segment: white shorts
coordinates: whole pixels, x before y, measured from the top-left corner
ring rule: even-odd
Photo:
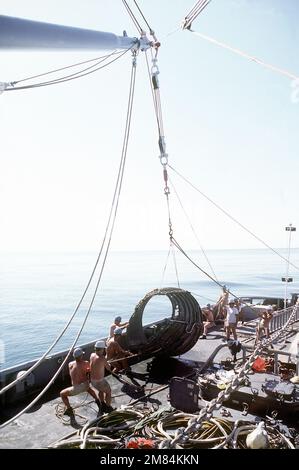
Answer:
[[[93,387],[97,390],[101,392],[108,393],[111,391],[110,385],[109,384],[105,378],[98,380],[91,380],[91,383]]]
[[[66,389],[66,390],[70,396],[74,396],[87,391],[89,388],[89,383],[87,380],[86,382],[82,382],[84,383],[74,385]]]

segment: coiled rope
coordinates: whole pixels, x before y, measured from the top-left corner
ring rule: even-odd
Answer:
[[[242,384],[244,379],[251,369],[252,365],[263,349],[269,346],[271,342],[279,338],[283,332],[288,326],[297,312],[299,305],[299,299],[298,299],[289,318],[281,330],[273,334],[271,338],[267,338],[260,341],[247,361],[241,368],[230,383],[227,385],[226,389],[220,392],[216,398],[212,400],[203,408],[202,408],[197,416],[190,419],[186,428],[180,430],[176,435],[174,439],[170,439],[161,443],[160,448],[171,448],[176,447],[176,445],[182,442],[186,442],[190,433],[200,430],[205,419],[209,421],[213,418],[213,412],[220,409],[224,401],[227,401],[232,393],[236,391]]]
[[[168,441],[178,434],[183,427],[196,415],[177,411],[172,409],[153,412],[151,407],[140,410],[133,409],[131,405],[125,405],[121,410],[117,410],[98,419],[93,420],[85,425],[82,430],[48,446],[48,448],[109,448],[155,448],[162,447],[163,442]],[[248,421],[238,420],[234,422],[221,418],[211,418],[210,421],[203,421],[201,429],[193,431],[188,440],[176,446],[183,449],[204,448],[214,449],[225,448],[246,448],[245,437],[256,428],[255,424]],[[294,449],[295,447],[291,440],[276,427],[266,422],[265,426],[269,441],[269,448],[275,448]]]

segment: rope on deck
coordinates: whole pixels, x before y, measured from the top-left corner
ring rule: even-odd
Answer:
[[[160,446],[162,448],[176,448],[181,442],[185,442],[190,434],[201,429],[205,420],[210,421],[213,416],[213,412],[220,409],[224,401],[227,401],[232,393],[236,391],[242,384],[246,376],[251,369],[254,362],[264,348],[267,348],[272,341],[280,337],[293,319],[297,314],[299,307],[299,299],[298,299],[292,310],[292,312],[285,324],[280,330],[273,334],[272,338],[267,338],[259,341],[252,354],[244,365],[240,369],[231,382],[227,385],[226,389],[221,391],[216,398],[210,401],[205,407],[200,410],[199,414],[189,420],[186,428],[182,428],[176,435],[174,438],[167,441],[163,441]]]

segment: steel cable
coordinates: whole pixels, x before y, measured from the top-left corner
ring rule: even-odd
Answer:
[[[217,277],[214,270],[206,253],[199,239],[191,221],[183,205],[181,200],[173,183],[169,177],[169,180],[181,207],[190,226],[190,227],[194,234],[199,244],[201,250],[208,264],[215,279],[218,281]]]
[[[120,54],[120,52],[118,51],[113,51],[113,52],[107,55],[98,57],[96,58],[87,60],[73,64],[56,69],[52,70],[32,76],[27,77],[16,81],[10,82],[12,85],[37,78],[47,75],[59,72],[70,68],[77,67],[80,65],[83,65],[87,63],[98,61],[101,59],[105,60],[104,59],[109,57],[112,55],[116,54]]]
[[[254,62],[282,75],[294,80],[299,80],[299,76],[292,73],[288,71],[272,65],[263,61],[240,50],[236,48],[232,47],[213,38],[198,32],[189,29],[189,31],[198,36],[214,44],[231,51],[236,54],[246,58]]]
[[[4,393],[11,388],[17,383],[22,380],[23,380],[41,364],[45,359],[49,352],[54,348],[65,332],[71,323],[78,311],[86,295],[92,281],[101,257],[106,239],[107,239],[108,231],[111,221],[113,212],[113,208],[115,203],[116,197],[116,190],[115,190],[112,201],[107,223],[104,235],[100,249],[94,266],[91,274],[88,281],[83,293],[75,310],[60,333],[39,360],[30,368],[23,373],[21,377],[13,381],[4,387],[0,391],[0,395]],[[118,174],[115,188],[117,188],[120,182],[121,176],[121,170],[123,155],[122,156],[120,166]],[[132,76],[131,81],[130,88],[132,85]],[[130,100],[131,95],[130,93],[129,100]],[[122,152],[124,152],[124,147]],[[128,120],[128,114],[127,117]]]
[[[16,415],[4,423],[0,425],[0,429],[6,426],[18,418],[32,407],[44,394],[54,382],[56,378],[66,363],[81,334],[91,310],[101,279],[108,253],[110,245],[115,222],[123,178],[127,149],[130,127],[134,94],[136,73],[136,57],[134,56],[132,67],[131,76],[129,97],[125,132],[121,160],[118,175],[117,182],[114,193],[113,201],[116,200],[112,222],[111,224],[109,238],[107,244],[101,269],[90,305],[79,330],[64,360],[52,378],[34,400]],[[108,232],[108,222],[106,229]]]
[[[192,183],[185,177],[168,163],[167,166],[187,183],[196,191],[200,194],[230,219],[238,225],[244,230],[252,236],[270,250],[292,266],[299,271],[299,267],[295,265],[269,245],[260,238],[236,219],[218,204],[200,190]]]
[[[109,62],[101,66],[89,71],[84,73],[78,72],[65,77],[61,77],[61,78],[50,81],[37,83],[38,84],[27,85],[16,87],[9,87],[11,86],[6,87],[4,91],[12,91],[29,89],[36,88],[53,85],[62,83],[74,80],[89,75],[98,71],[106,67],[114,62],[119,59],[129,51],[132,49],[128,47],[128,49],[121,53],[115,58]],[[87,70],[95,66],[93,66],[83,70]]]
[[[206,7],[210,2],[212,0],[199,0],[192,8],[189,13],[188,13],[184,19],[183,25],[183,29],[188,29],[190,28],[192,23],[197,17]]]
[[[144,34],[143,33],[143,30],[140,25],[136,17],[133,13],[126,0],[122,0],[122,2],[126,9],[134,24],[140,35]]]

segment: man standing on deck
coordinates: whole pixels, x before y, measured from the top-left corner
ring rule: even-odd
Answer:
[[[214,320],[213,311],[210,304],[206,304],[208,305],[202,309],[203,317],[204,315],[205,320],[203,323],[203,328],[204,326],[203,333],[200,337],[200,339],[206,339],[208,329],[215,325]]]
[[[225,316],[226,309],[228,302],[228,298],[229,294],[226,288],[226,286],[223,286],[223,291],[219,299],[213,309],[214,319],[215,321],[218,320],[222,321]]]
[[[241,299],[236,299],[235,302],[235,307],[237,308],[238,312],[238,319],[237,324],[239,320],[240,321],[241,321],[243,326],[245,321],[245,317],[246,313],[244,316],[243,308],[247,306],[246,305]]]
[[[226,336],[226,340],[229,341],[230,337],[230,333],[232,332],[235,341],[237,341],[237,335],[236,328],[238,320],[238,310],[235,306],[235,302],[232,300],[230,300],[228,306],[226,306],[226,316],[224,326],[225,324]]]
[[[100,402],[95,392],[91,389],[88,381],[90,369],[88,361],[83,360],[84,351],[80,348],[76,348],[73,353],[73,356],[75,360],[69,363],[69,373],[71,378],[72,386],[61,391],[60,396],[66,406],[65,415],[74,416],[73,409],[70,405],[68,397],[77,395],[84,392],[88,392],[94,399],[100,410]]]
[[[266,336],[266,338],[270,338],[270,325],[273,315],[273,307],[269,305],[269,306],[265,307],[265,310],[259,315],[260,317],[259,322],[257,328],[255,345],[262,338],[263,332]]]
[[[111,368],[104,356],[105,348],[105,341],[97,341],[95,345],[95,353],[92,353],[90,357],[90,377],[92,386],[99,392],[99,397],[101,401],[102,409],[103,412],[110,412],[114,410],[111,406],[111,389],[109,384],[105,378],[105,367],[111,373]]]
[[[123,369],[125,370],[128,369],[128,362],[126,358],[127,357],[132,355],[131,352],[125,350],[120,346],[119,341],[121,337],[122,333],[122,329],[120,328],[115,329],[113,337],[109,341],[107,347],[107,360],[112,362],[114,368],[112,372],[118,372]]]

